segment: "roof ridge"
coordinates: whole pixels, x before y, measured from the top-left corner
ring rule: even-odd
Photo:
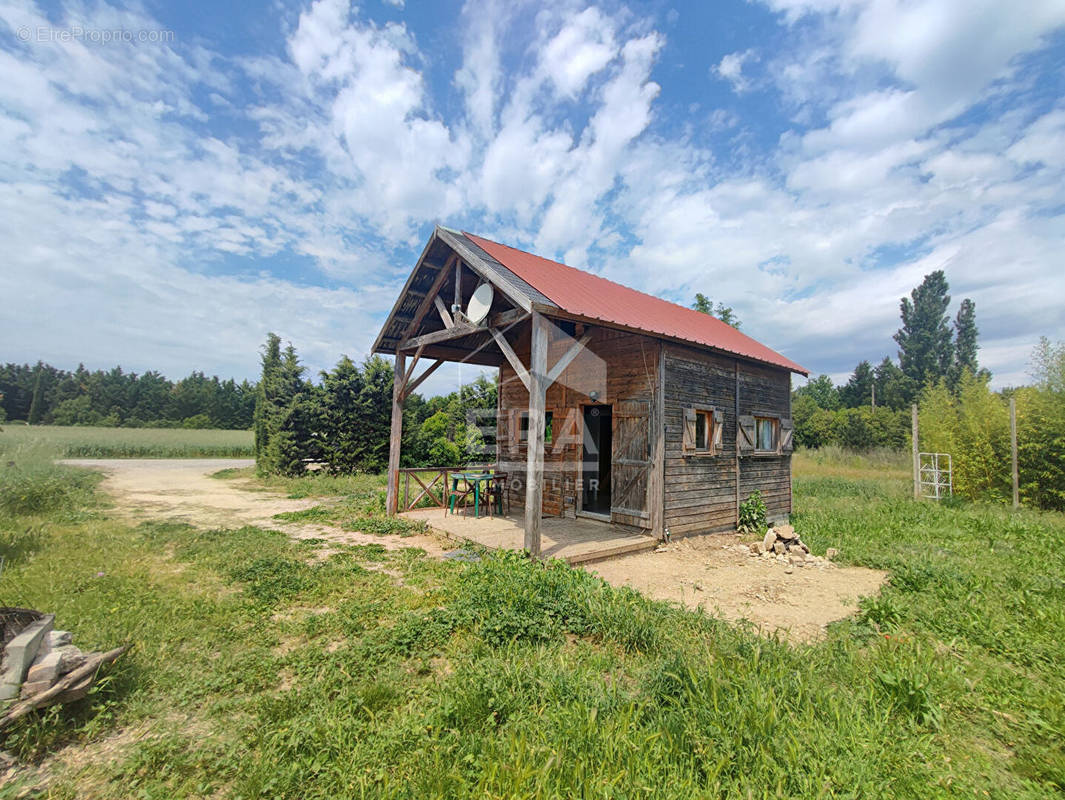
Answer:
[[[590,300],[600,311],[589,311],[587,315],[653,333],[684,339],[700,345],[805,374],[807,370],[746,333],[713,316],[588,271],[463,230],[462,235],[483,249],[482,243],[507,252],[489,254],[561,308],[574,312],[573,302],[589,307],[589,293],[596,290],[586,284],[589,279],[606,284],[598,288],[604,292],[623,291],[659,304],[658,321],[635,321],[615,306],[609,310],[601,302],[602,296]],[[556,284],[543,284],[548,277],[541,274],[539,285],[536,277],[528,272],[538,268],[527,263],[525,259],[532,259],[551,269],[563,268],[573,273],[573,286],[561,292]],[[684,312],[676,321],[680,327],[688,327],[687,333],[680,333],[675,325],[662,321],[665,313],[676,314],[678,309]],[[508,252],[515,255],[510,264],[504,257]],[[692,326],[705,328],[703,334],[691,330]],[[558,276],[558,280],[564,280],[566,276]],[[638,298],[629,297],[630,303]]]

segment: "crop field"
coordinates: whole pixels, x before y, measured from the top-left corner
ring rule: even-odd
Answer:
[[[56,798],[612,797],[657,798],[1055,797],[1065,794],[1065,525],[1061,515],[962,503],[936,505],[908,500],[905,459],[816,453],[795,455],[795,526],[816,553],[837,546],[842,562],[887,569],[892,582],[816,643],[794,646],[696,612],[652,601],[560,563],[536,564],[516,554],[486,554],[474,564],[432,560],[417,550],[301,542],[262,528],[205,532],[177,523],[149,522],[133,527],[98,502],[93,479],[84,472],[37,461],[0,473],[0,548],[5,602],[51,611],[85,648],[135,643],[85,701],[25,718],[4,733],[0,747],[20,760],[0,794],[34,790]],[[376,489],[372,480],[314,476],[270,487],[324,500]]]
[[[253,457],[253,433],[245,430],[189,429],[42,426],[6,423],[0,426],[0,441],[4,442],[4,450],[19,447],[45,448],[65,458],[224,458]]]

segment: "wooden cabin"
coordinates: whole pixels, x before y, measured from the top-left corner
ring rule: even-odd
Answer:
[[[638,530],[656,537],[734,530],[742,501],[760,490],[771,519],[786,519],[791,510],[791,457],[790,374],[808,372],[796,363],[715,318],[574,268],[473,235],[437,226],[374,344],[374,352],[396,356],[387,510],[396,514],[403,400],[445,361],[457,361],[499,368],[499,402],[493,418],[497,467],[508,474],[509,500],[524,511],[526,549],[538,556],[542,516],[580,516]]]

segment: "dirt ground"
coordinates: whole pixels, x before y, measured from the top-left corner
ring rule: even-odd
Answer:
[[[777,632],[792,641],[811,641],[823,635],[826,625],[855,612],[858,597],[876,594],[887,576],[881,571],[832,565],[795,567],[789,574],[781,562],[750,557],[735,546],[742,540],[730,534],[688,538],[650,552],[592,564],[585,568],[617,586],[629,586],[653,598],[676,602],[733,620],[748,619],[765,632]],[[160,518],[186,522],[199,527],[228,527],[252,525],[284,531],[297,538],[316,538],[343,544],[378,543],[389,549],[419,547],[435,558],[456,546],[442,535],[374,536],[319,524],[284,522],[273,518],[274,514],[316,506],[317,499],[290,499],[276,493],[247,490],[247,479],[218,480],[208,476],[221,469],[248,467],[254,462],[240,459],[191,459],[97,460],[83,459],[66,462],[103,470],[107,475],[103,487],[113,496],[119,513],[134,522]]]
[[[302,510],[320,504],[318,498],[291,499],[277,493],[262,491],[248,491],[248,478],[216,479],[209,476],[223,469],[251,467],[255,461],[243,459],[72,459],[63,463],[100,469],[107,474],[102,486],[113,498],[120,515],[136,523],[151,519],[163,519],[183,522],[203,528],[254,526],[283,531],[296,538],[316,538],[340,544],[379,544],[388,549],[418,547],[437,558],[455,545],[439,535],[381,536],[370,535],[321,524],[275,520],[275,514]]]
[[[679,540],[656,551],[593,564],[586,567],[615,586],[629,586],[654,599],[678,602],[690,608],[698,608],[734,621],[746,618],[765,633],[777,633],[793,642],[813,641],[824,635],[826,625],[856,612],[858,598],[877,594],[886,578],[885,572],[857,567],[839,567],[829,562],[816,566],[794,566],[789,574],[786,565],[775,560],[752,557],[738,545],[743,539],[735,535],[710,535]]]

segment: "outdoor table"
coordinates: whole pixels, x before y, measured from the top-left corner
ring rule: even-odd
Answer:
[[[475,517],[479,517],[479,506],[481,490],[481,484],[486,483],[493,478],[493,474],[489,472],[451,472],[452,484],[451,513],[454,513],[454,494],[458,489],[458,480],[464,480],[473,485],[475,506]]]

